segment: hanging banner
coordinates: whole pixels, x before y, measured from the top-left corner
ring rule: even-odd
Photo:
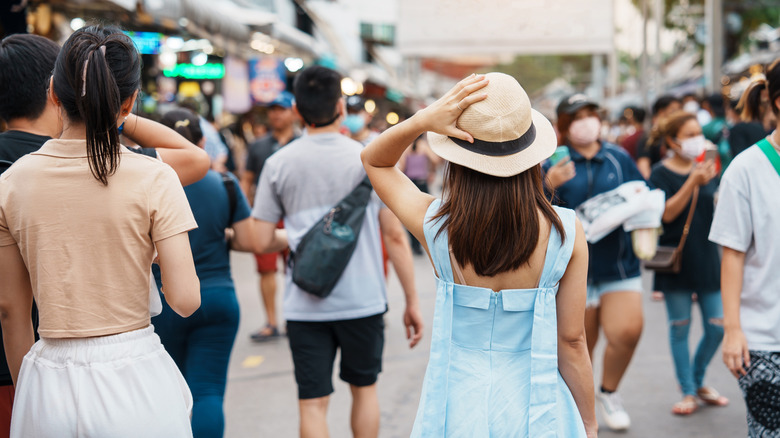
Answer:
[[[253,103],[258,104],[265,104],[273,101],[280,92],[285,90],[286,86],[286,69],[283,63],[279,59],[272,57],[264,57],[257,59],[249,60],[249,73],[250,93]]]
[[[229,56],[224,59],[225,74],[222,80],[223,107],[223,111],[236,114],[244,113],[250,110],[252,105],[252,101],[250,96],[249,73],[247,62],[239,58]]]
[[[499,0],[400,0],[397,39],[397,46],[403,55],[421,57],[452,57],[476,55],[507,55],[609,53],[613,50],[615,29],[614,22],[613,0],[564,1],[542,0],[537,1]]]

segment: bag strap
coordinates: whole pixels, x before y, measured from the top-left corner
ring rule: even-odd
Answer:
[[[222,172],[221,175],[223,184],[226,190],[228,196],[230,212],[228,226],[232,226],[235,213],[237,206],[237,190],[235,182],[228,174],[227,172]]]
[[[686,242],[690,229],[690,227],[694,213],[697,204],[699,193],[699,187],[697,186],[694,191],[689,211],[683,231],[682,237],[680,242],[676,250],[677,252],[681,252]]]
[[[769,160],[770,162],[778,173],[780,176],[780,155],[774,147],[768,140],[766,137],[757,143],[758,148],[759,147]]]

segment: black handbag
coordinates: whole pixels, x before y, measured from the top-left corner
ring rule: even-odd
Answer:
[[[699,193],[699,187],[695,187],[692,200],[680,242],[677,247],[663,246],[658,246],[654,257],[650,260],[644,261],[644,267],[649,270],[652,270],[658,273],[668,273],[677,274],[680,272],[682,263],[682,252],[688,236]]]
[[[325,298],[330,294],[346,268],[355,250],[372,190],[370,180],[366,176],[358,186],[344,198],[310,229],[306,233],[298,244],[295,251],[290,256],[289,261],[292,271],[292,280],[301,289],[320,298]]]

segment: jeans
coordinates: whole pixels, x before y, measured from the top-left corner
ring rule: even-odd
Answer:
[[[696,395],[696,390],[702,387],[706,368],[716,352],[723,338],[723,309],[720,291],[697,294],[697,299],[701,309],[703,324],[703,334],[691,364],[688,342],[690,323],[693,291],[664,291],[664,298],[668,315],[670,344],[678,382],[684,395]]]
[[[201,306],[194,314],[187,318],[179,317],[163,299],[163,311],[159,316],[152,318],[152,323],[164,346],[179,368],[189,385],[193,398],[192,429],[194,438],[222,437],[224,432],[224,415],[223,404],[229,359],[239,324],[239,308],[234,289],[225,287],[209,288],[201,288]]]

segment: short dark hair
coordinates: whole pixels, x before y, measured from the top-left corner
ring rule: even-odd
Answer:
[[[323,126],[335,122],[338,116],[337,111],[337,105],[342,96],[341,87],[342,76],[334,70],[321,66],[315,65],[307,68],[298,74],[293,84],[293,89],[297,110],[307,125]]]
[[[28,34],[14,34],[3,39],[0,43],[0,118],[7,121],[19,118],[36,119],[41,115],[46,106],[49,81],[60,49],[58,45],[50,40],[41,36]]]
[[[655,101],[652,107],[652,113],[654,117],[660,112],[664,110],[674,103],[680,103],[680,99],[672,95],[662,95]]]

